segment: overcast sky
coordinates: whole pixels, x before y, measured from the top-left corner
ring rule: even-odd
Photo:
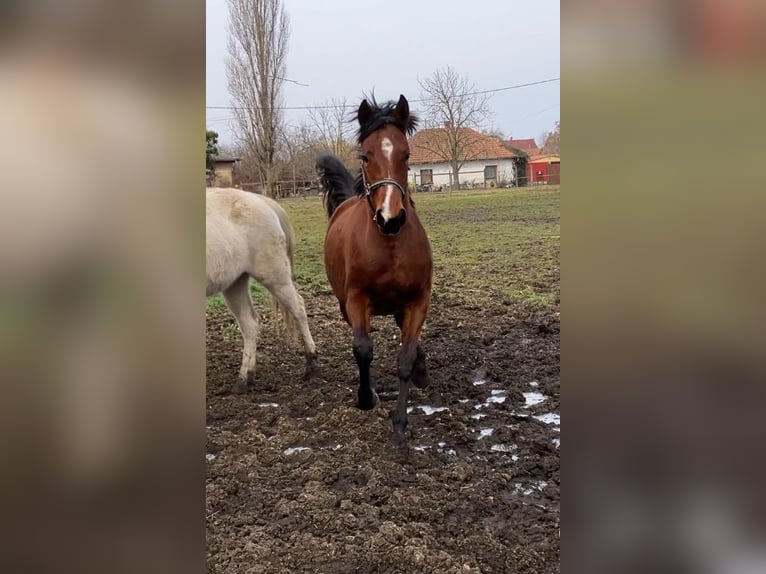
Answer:
[[[284,106],[307,106],[320,104],[330,98],[345,98],[355,105],[374,88],[378,100],[395,99],[402,93],[411,100],[422,95],[416,79],[428,76],[437,68],[450,65],[473,82],[478,90],[492,89],[560,77],[560,13],[558,0],[385,0],[283,0],[291,25],[286,77],[310,86],[304,87],[289,83],[284,84]],[[559,81],[494,93],[489,102],[492,113],[488,126],[502,130],[508,136],[537,138],[560,118]],[[225,68],[227,25],[227,0],[207,0],[207,70],[206,91],[208,106],[228,106],[233,104],[228,94]],[[231,111],[207,109],[208,128],[219,132],[221,143],[228,145],[233,143]],[[288,109],[284,118],[290,123],[299,123],[307,112]]]

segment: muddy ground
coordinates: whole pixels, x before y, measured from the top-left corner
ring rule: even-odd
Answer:
[[[208,311],[207,368],[207,547],[209,572],[289,573],[469,573],[559,572],[559,322],[557,306],[540,310],[497,299],[494,304],[477,306],[435,294],[424,337],[432,380],[430,388],[411,392],[410,439],[405,450],[393,446],[389,415],[396,403],[395,365],[399,334],[391,318],[375,318],[373,371],[381,399],[381,407],[368,413],[355,409],[355,367],[352,355],[350,329],[342,322],[335,299],[328,293],[304,296],[322,364],[318,379],[304,383],[301,349],[276,338],[268,313],[262,320],[256,387],[245,396],[230,393],[240,365],[241,341],[227,310]]]

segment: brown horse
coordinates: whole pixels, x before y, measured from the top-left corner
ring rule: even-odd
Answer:
[[[325,266],[328,279],[339,302],[341,313],[353,330],[353,352],[359,371],[358,406],[365,411],[371,409],[379,402],[370,377],[373,348],[370,332],[371,315],[393,315],[401,332],[401,346],[398,356],[399,393],[397,406],[392,418],[396,438],[403,442],[407,421],[407,403],[410,383],[422,389],[430,383],[426,362],[419,340],[430,302],[433,266],[430,244],[407,189],[409,148],[407,137],[415,128],[416,118],[410,114],[407,99],[402,94],[397,103],[377,104],[374,99],[362,101],[357,113],[361,168],[355,180],[336,156],[324,155],[317,157],[317,169],[326,192],[324,200],[329,220],[324,248]]]

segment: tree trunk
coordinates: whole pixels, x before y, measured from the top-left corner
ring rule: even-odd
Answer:
[[[455,191],[460,189],[459,173],[459,167],[457,163],[452,163],[453,176],[452,183],[452,187]]]

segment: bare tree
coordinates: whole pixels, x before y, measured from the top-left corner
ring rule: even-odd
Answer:
[[[334,98],[309,111],[309,119],[317,134],[324,150],[328,151],[341,158],[346,158],[354,144],[349,141],[352,134],[352,127],[349,121],[349,113],[346,98],[338,99]]]
[[[283,178],[293,180],[292,189],[295,194],[297,181],[310,181],[317,178],[314,165],[316,155],[318,151],[318,137],[314,128],[309,123],[305,122],[295,126],[286,128],[281,139],[281,155],[283,160],[282,171]]]
[[[491,128],[483,131],[484,134],[494,138],[502,141],[508,139],[505,134],[503,130],[499,128]]]
[[[555,124],[554,130],[545,134],[541,148],[541,153],[552,155],[560,156],[560,121],[556,121]]]
[[[432,76],[418,80],[421,88],[427,125],[444,131],[439,137],[432,138],[429,150],[451,165],[453,175],[452,182],[452,189],[459,189],[459,172],[464,162],[475,157],[475,144],[478,134],[475,130],[480,129],[489,116],[488,99],[487,94],[477,94],[474,84],[465,76],[460,76],[451,66],[441,69],[437,69]]]
[[[280,108],[282,88],[286,73],[287,44],[289,36],[289,20],[280,0],[228,0],[229,18],[228,58],[226,63],[229,91],[236,107],[234,112],[241,140],[248,153],[255,161],[261,183],[267,195],[275,196],[276,163],[277,147],[283,120]]]
[[[317,118],[308,117],[298,124],[286,127],[280,140],[280,149],[279,153],[282,180],[293,181],[292,189],[296,189],[296,182],[312,182],[317,179],[315,164],[317,154],[324,152],[331,152],[338,156],[346,165],[351,170],[358,166],[358,161],[355,144],[349,139],[351,127],[347,125],[346,117],[342,114],[338,114],[336,121],[329,125],[335,126],[332,131],[326,130],[322,132],[317,126]]]

